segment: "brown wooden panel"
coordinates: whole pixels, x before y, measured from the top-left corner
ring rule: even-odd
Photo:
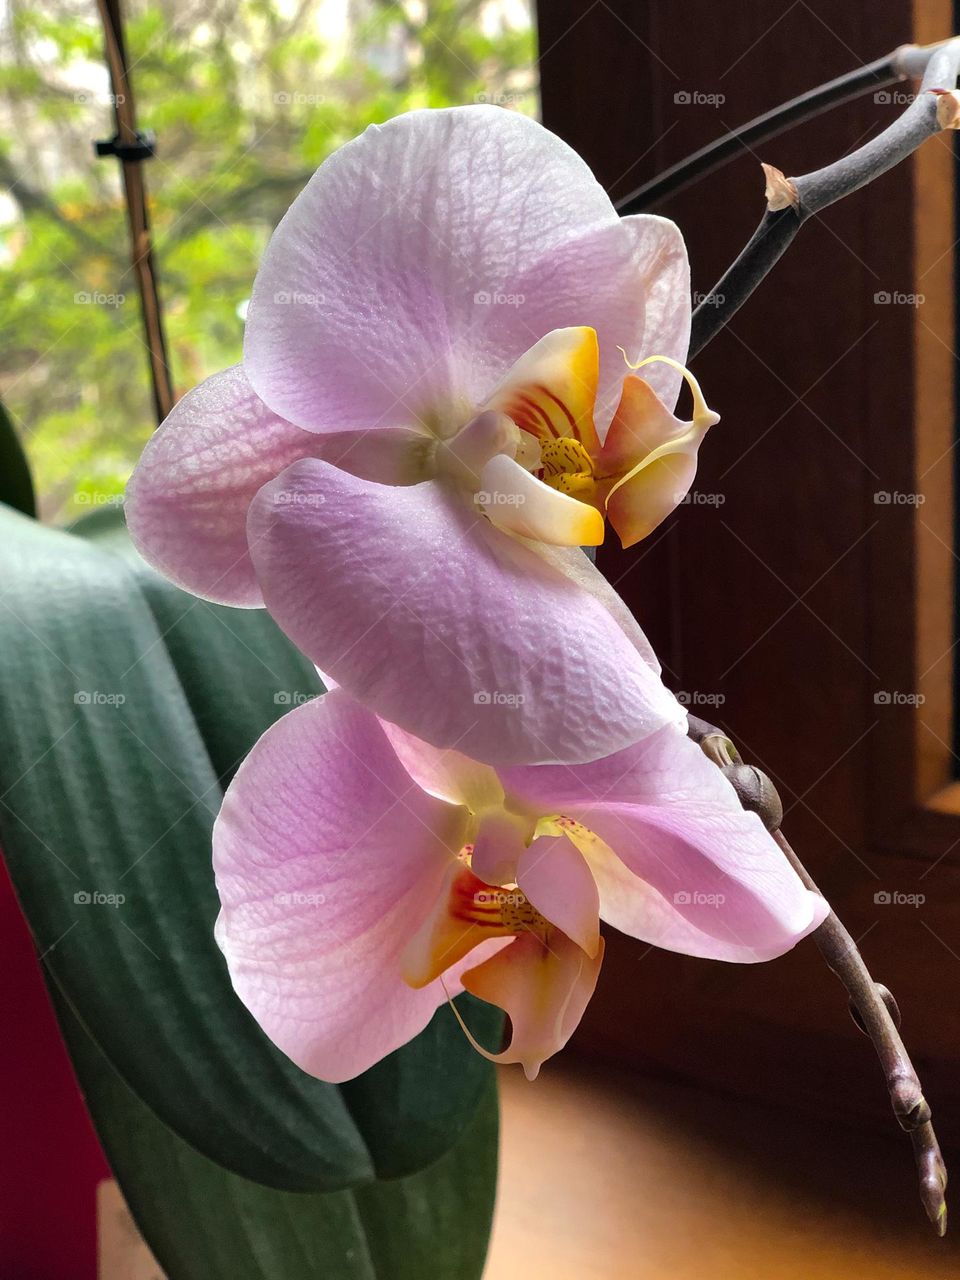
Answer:
[[[692,709],[727,728],[747,758],[765,767],[782,789],[787,833],[907,1011],[910,1044],[927,1060],[932,1097],[960,1102],[958,999],[960,992],[960,819],[950,791],[926,803],[949,780],[952,667],[952,163],[949,142],[935,138],[918,163],[900,168],[811,222],[759,292],[695,363],[695,371],[723,419],[705,444],[695,492],[717,498],[684,506],[650,542],[626,554],[608,543],[599,561],[650,632],[673,687],[703,701]],[[801,91],[914,38],[929,40],[950,34],[950,4],[927,0],[914,17],[908,0],[838,6],[823,0],[649,2],[540,0],[543,121],[578,148],[615,198],[721,132]],[[789,1093],[818,1108],[879,1117],[887,1105],[869,1049],[845,1018],[842,993],[809,944],[778,963],[745,970],[668,956],[616,937],[579,1044],[768,1096]],[[904,106],[866,96],[745,156],[658,210],[678,220],[689,242],[696,290],[706,291],[733,258],[762,213],[761,158],[796,174],[830,161],[883,127]],[[880,890],[926,894],[921,909],[875,904]],[[877,302],[874,295],[921,293],[923,306]],[[921,488],[927,503],[877,502],[877,493],[911,495]],[[909,700],[920,691],[928,700],[919,711]]]

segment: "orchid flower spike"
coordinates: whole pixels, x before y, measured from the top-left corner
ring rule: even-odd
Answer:
[[[602,760],[579,766],[521,766],[495,770],[453,751],[442,752],[380,720],[340,688],[287,714],[263,735],[229,786],[214,831],[214,863],[222,908],[216,931],[237,993],[271,1039],[306,1072],[334,1083],[354,1077],[419,1033],[441,1005],[464,989],[507,1011],[513,1033],[508,1047],[480,1049],[494,1061],[520,1063],[529,1077],[570,1038],[596,985],[603,952],[599,918],[633,937],[679,952],[729,961],[763,961],[782,954],[824,920],[826,900],[806,889],[756,815],[744,810],[727,780],[677,725],[667,725],[641,742]]]
[[[689,272],[683,239],[673,223],[650,214],[620,219],[582,159],[534,121],[493,106],[414,111],[369,130],[328,158],[279,224],[257,275],[248,312],[243,363],[211,378],[181,400],[145,451],[127,492],[127,520],[135,543],[148,561],[185,589],[228,605],[267,608],[297,646],[367,706],[426,741],[493,763],[578,762],[611,754],[683,716],[661,683],[647,642],[619,600],[577,548],[602,541],[606,515],[628,544],[647,533],[683,498],[709,412],[699,406],[692,425],[673,418],[690,328]],[[620,349],[643,358],[643,378],[626,373]]]

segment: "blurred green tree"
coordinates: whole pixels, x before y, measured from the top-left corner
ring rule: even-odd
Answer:
[[[179,394],[240,357],[243,310],[261,253],[275,223],[325,155],[369,125],[414,107],[488,101],[530,112],[536,109],[534,46],[529,0],[217,0],[130,0],[126,7],[128,52],[140,126],[157,132],[158,152],[146,172],[173,379]],[[118,496],[153,425],[147,366],[116,161],[94,158],[92,141],[112,135],[114,122],[94,0],[7,0],[0,88],[0,396],[21,432],[35,473],[42,515],[66,520]]]

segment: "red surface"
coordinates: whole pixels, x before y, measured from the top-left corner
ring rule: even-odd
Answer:
[[[110,1173],[82,1100],[45,989],[33,943],[0,858],[0,1024],[4,1029],[0,1059],[0,1276],[5,1280],[96,1280],[95,1188]]]

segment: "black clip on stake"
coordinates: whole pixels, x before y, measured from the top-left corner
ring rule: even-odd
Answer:
[[[96,141],[94,145],[98,157],[113,156],[124,162],[129,161],[141,161],[155,156],[156,140],[155,134],[151,131],[136,131],[136,142],[127,144],[120,140],[120,135],[116,134],[111,139]]]

